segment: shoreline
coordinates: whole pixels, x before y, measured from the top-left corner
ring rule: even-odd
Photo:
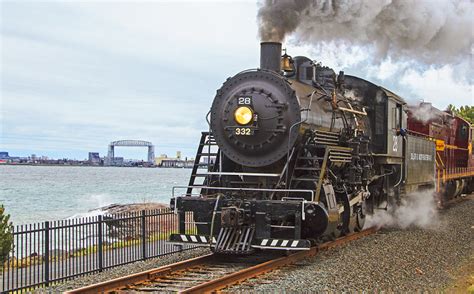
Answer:
[[[175,167],[151,166],[110,166],[96,165],[66,164],[39,164],[25,163],[17,164],[3,163],[5,164],[0,164],[0,168],[2,166],[37,166],[58,167],[89,167],[108,168],[110,167],[117,168],[123,167],[128,168],[153,168],[174,169],[192,169],[192,167]]]
[[[84,166],[75,166],[63,165],[57,166],[35,165],[31,167],[27,165],[0,166],[0,172],[2,176],[0,191],[0,201],[5,207],[5,212],[11,215],[11,221],[16,225],[22,225],[44,221],[65,219],[72,216],[84,214],[91,210],[115,203],[122,204],[150,202],[169,203],[173,186],[183,186],[188,183],[191,170],[182,168],[133,169],[123,168],[95,168]]]

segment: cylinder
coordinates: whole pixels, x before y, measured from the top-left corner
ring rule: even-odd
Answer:
[[[281,60],[282,44],[278,42],[261,42],[260,61],[260,68],[274,71],[280,74],[281,66]]]

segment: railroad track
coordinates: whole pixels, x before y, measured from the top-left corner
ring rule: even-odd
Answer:
[[[142,292],[170,292],[193,293],[204,293],[216,291],[276,269],[315,255],[319,252],[338,246],[377,232],[375,228],[370,228],[314,247],[306,251],[301,251],[285,256],[271,254],[240,257],[229,258],[210,254],[150,270],[111,280],[66,292],[70,294],[82,293],[119,293]]]

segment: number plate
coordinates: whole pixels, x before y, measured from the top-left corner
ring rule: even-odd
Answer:
[[[254,134],[254,133],[253,129],[244,127],[240,127],[242,128],[236,128],[234,132],[235,135],[242,136],[249,136]]]
[[[251,105],[252,103],[252,98],[250,97],[238,97],[238,105]]]

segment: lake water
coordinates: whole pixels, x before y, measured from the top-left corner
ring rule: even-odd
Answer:
[[[103,206],[115,203],[160,202],[168,204],[171,197],[173,186],[187,185],[191,171],[190,169],[99,167],[42,166],[0,166],[0,204],[4,205],[14,224],[25,224],[48,220],[56,220],[76,216],[86,215],[91,210]]]

